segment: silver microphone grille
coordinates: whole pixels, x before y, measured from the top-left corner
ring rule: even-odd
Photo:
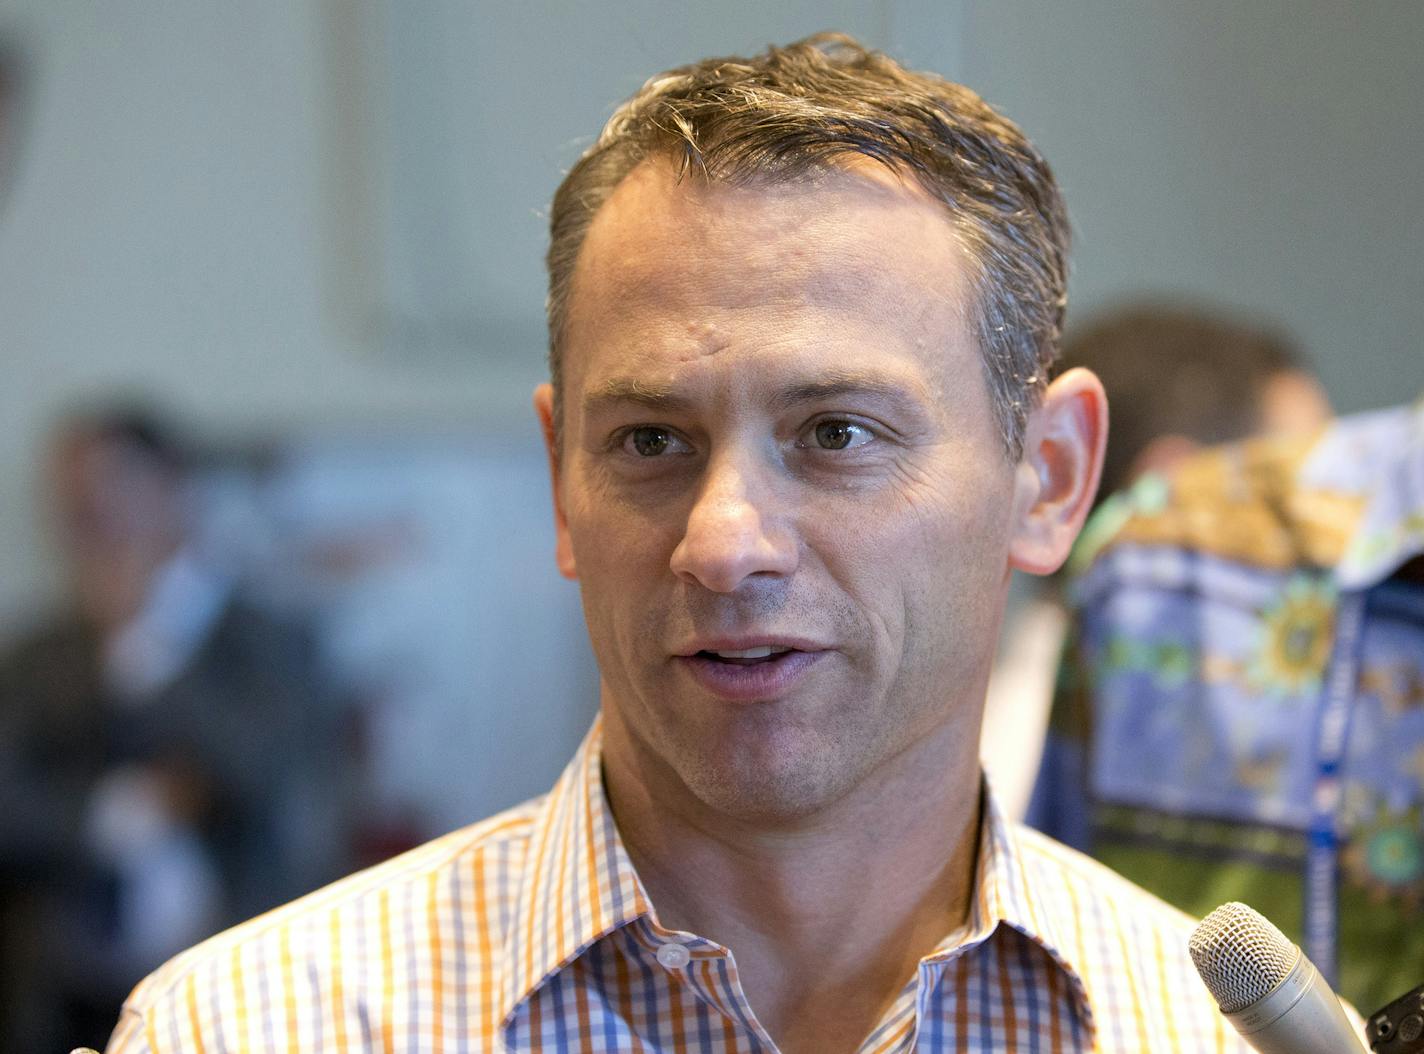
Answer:
[[[1224,1014],[1235,1013],[1253,1004],[1271,992],[1287,977],[1300,955],[1299,949],[1267,919],[1245,904],[1231,902],[1219,906],[1201,921],[1189,939],[1189,952],[1203,981]]]

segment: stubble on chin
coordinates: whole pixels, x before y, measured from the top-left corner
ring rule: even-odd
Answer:
[[[816,697],[752,704],[712,704],[709,714],[692,703],[674,711],[675,697],[662,696],[663,711],[628,714],[618,701],[605,697],[606,751],[620,778],[639,784],[639,794],[661,809],[764,828],[797,827],[846,798],[893,752],[885,734],[886,713],[874,715],[862,699]]]

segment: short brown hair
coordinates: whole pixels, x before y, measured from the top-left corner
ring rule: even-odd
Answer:
[[[1066,302],[1068,226],[1064,205],[1048,165],[1020,130],[968,89],[928,73],[913,72],[842,34],[822,34],[754,56],[709,59],[657,75],[614,113],[597,140],[563,180],[554,197],[550,223],[548,315],[551,375],[557,408],[561,401],[561,356],[568,301],[577,256],[595,214],[619,184],[644,158],[663,154],[680,162],[679,173],[734,184],[792,180],[859,154],[913,177],[944,203],[968,249],[975,273],[977,329],[987,379],[1005,448],[1013,459],[1020,457],[1027,413],[1037,403],[1056,355]]]

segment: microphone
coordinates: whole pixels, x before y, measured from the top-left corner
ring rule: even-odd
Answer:
[[[1200,976],[1226,1018],[1251,1047],[1264,1054],[1363,1054],[1362,1046],[1339,1001],[1309,959],[1269,921],[1247,905],[1233,902],[1220,906],[1201,921],[1189,940],[1189,952]]]

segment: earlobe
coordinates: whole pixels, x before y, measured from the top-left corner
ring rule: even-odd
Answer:
[[[549,465],[556,534],[556,562],[561,574],[570,579],[577,579],[578,575],[561,494],[561,452],[554,414],[553,390],[551,384],[545,383],[536,387],[533,398],[534,408],[539,419]]]
[[[1029,418],[1024,449],[1016,480],[1014,527],[1009,552],[1010,566],[1032,574],[1051,574],[1064,562],[1092,505],[1100,476],[1107,431],[1108,404],[1100,382],[1090,371],[1078,368],[1067,371],[1048,386],[1042,401]]]

